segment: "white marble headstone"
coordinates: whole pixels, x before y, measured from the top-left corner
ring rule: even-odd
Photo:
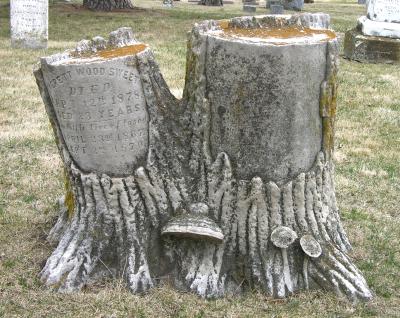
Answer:
[[[391,22],[400,23],[400,0],[369,0],[367,6],[367,14],[369,19],[374,21],[383,22]]]
[[[48,32],[48,0],[11,0],[10,5],[11,36],[12,47],[35,48],[47,48]]]

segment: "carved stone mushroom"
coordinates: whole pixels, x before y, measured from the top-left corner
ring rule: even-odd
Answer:
[[[300,245],[305,254],[312,258],[316,258],[320,256],[322,254],[322,250],[321,246],[316,239],[312,236],[308,234],[303,236],[302,236],[300,240]]]
[[[279,226],[273,230],[271,234],[271,241],[276,247],[281,248],[283,264],[284,270],[283,271],[285,283],[288,290],[291,294],[293,291],[293,285],[292,281],[290,277],[290,269],[287,252],[287,248],[298,238],[297,234],[291,228],[284,226]]]
[[[321,246],[318,242],[312,235],[307,234],[303,236],[302,236],[300,240],[300,245],[305,254],[303,262],[303,276],[306,290],[307,289],[309,289],[308,276],[308,268],[309,258],[317,258],[322,254],[322,250]]]
[[[222,242],[224,238],[221,228],[212,219],[207,216],[208,212],[208,206],[203,203],[195,203],[190,206],[190,214],[184,214],[174,217],[162,228],[161,233],[163,236],[167,235],[171,236],[196,239],[201,240],[210,240],[220,242]]]

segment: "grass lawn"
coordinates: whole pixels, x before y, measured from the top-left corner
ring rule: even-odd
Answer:
[[[257,292],[250,292],[241,297],[205,301],[194,295],[176,292],[169,286],[159,287],[142,296],[131,295],[120,281],[105,282],[75,294],[60,294],[52,292],[42,286],[37,275],[53,248],[44,240],[56,217],[55,201],[63,192],[62,165],[56,149],[50,125],[32,73],[33,67],[39,57],[71,48],[79,40],[97,35],[107,36],[110,31],[122,26],[132,26],[138,39],[149,44],[154,50],[157,60],[172,91],[178,96],[182,91],[185,71],[186,33],[196,21],[226,18],[244,14],[239,4],[216,8],[205,7],[184,3],[176,3],[175,9],[163,9],[161,0],[135,0],[138,9],[133,12],[105,13],[94,13],[63,4],[53,4],[50,0],[49,49],[39,51],[11,49],[10,44],[8,1],[0,0],[0,317],[289,317],[400,317],[400,65],[385,65],[363,64],[340,59],[339,93],[336,140],[336,190],[344,224],[354,248],[352,255],[376,295],[369,304],[350,305],[346,300],[319,291],[299,294],[284,300],[275,300]],[[357,18],[363,13],[364,7],[356,4],[356,0],[316,0],[316,4],[305,4],[305,11],[331,13],[333,29],[340,34],[355,26]],[[257,14],[267,13],[266,9],[259,8]]]

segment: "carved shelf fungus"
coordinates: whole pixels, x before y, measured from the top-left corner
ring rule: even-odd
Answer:
[[[206,21],[195,25],[189,36],[185,86],[182,100],[177,100],[169,91],[150,48],[136,41],[130,29],[122,28],[110,34],[109,41],[101,38],[80,42],[76,49],[44,58],[35,74],[66,170],[67,200],[60,217],[49,238],[59,243],[40,274],[45,284],[66,291],[74,291],[103,275],[122,276],[133,293],[145,291],[164,279],[172,278],[177,288],[192,291],[203,297],[217,297],[257,287],[273,297],[284,297],[303,289],[322,288],[344,295],[353,301],[370,299],[372,295],[362,275],[347,255],[350,245],[341,223],[335,196],[332,156],[336,102],[336,82],[338,46],[335,34],[329,30],[329,16],[325,14],[300,14],[283,16],[244,17],[221,21]]]

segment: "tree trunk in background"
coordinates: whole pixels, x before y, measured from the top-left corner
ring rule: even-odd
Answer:
[[[92,10],[103,11],[110,11],[116,9],[132,9],[133,7],[131,0],[83,0],[83,5],[84,7]]]
[[[323,288],[357,301],[372,298],[364,278],[347,255],[351,247],[341,223],[335,196],[334,169],[332,158],[336,102],[338,43],[333,32],[325,30],[310,31],[309,27],[327,28],[329,18],[326,14],[302,14],[293,16],[254,18],[234,18],[227,22],[206,21],[195,26],[189,37],[184,95],[181,101],[175,100],[164,81],[150,49],[132,40],[132,31],[125,27],[113,32],[108,41],[98,37],[80,43],[73,54],[65,53],[41,59],[41,67],[35,74],[67,173],[65,207],[50,236],[51,240],[59,240],[58,246],[48,260],[41,274],[45,284],[66,291],[79,290],[82,286],[104,275],[124,278],[132,292],[145,291],[167,277],[172,278],[177,288],[192,291],[203,297],[216,297],[257,288],[274,297],[285,297],[300,290]],[[270,28],[282,30],[271,37]]]
[[[201,0],[199,3],[200,5],[213,6],[223,6],[223,0]]]

